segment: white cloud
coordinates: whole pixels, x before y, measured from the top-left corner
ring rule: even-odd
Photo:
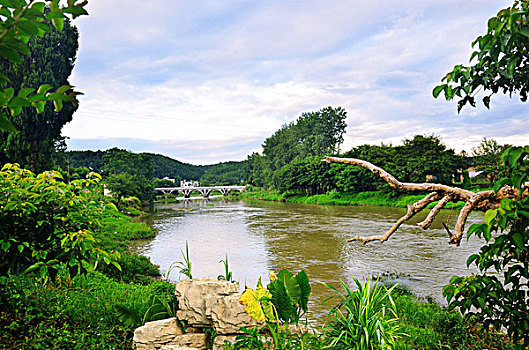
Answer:
[[[111,1],[91,0],[90,17],[79,20],[82,41],[77,65],[72,81],[85,95],[72,123],[65,127],[64,134],[75,140],[103,139],[152,141],[148,147],[160,147],[159,153],[167,152],[170,144],[185,148],[186,160],[201,164],[206,159],[221,161],[243,158],[253,150],[258,139],[264,140],[284,123],[294,120],[301,112],[315,110],[329,105],[342,106],[348,111],[348,128],[343,149],[364,143],[397,142],[415,134],[438,133],[450,147],[468,150],[484,136],[497,138],[499,142],[522,143],[529,130],[521,103],[504,98],[494,99],[492,111],[466,109],[458,117],[455,104],[432,99],[431,90],[452,66],[466,61],[471,51],[470,42],[485,30],[486,20],[511,2],[506,0],[494,3],[484,0],[413,1],[322,1],[217,2]],[[204,145],[228,149],[232,150],[217,153],[215,159]],[[242,144],[253,147],[245,151]]]

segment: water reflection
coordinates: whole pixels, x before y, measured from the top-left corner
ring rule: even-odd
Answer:
[[[312,283],[313,293],[310,304],[312,319],[324,318],[326,308],[318,305],[329,295],[329,291],[316,281],[337,284],[341,278],[351,285],[353,275],[361,280],[365,276],[381,276],[386,281],[398,282],[411,289],[420,296],[429,296],[442,303],[441,289],[454,274],[469,274],[465,264],[468,256],[479,249],[481,242],[475,239],[456,247],[449,245],[447,234],[440,223],[447,220],[454,221],[456,215],[446,211],[440,213],[435,224],[427,231],[413,225],[423,219],[425,214],[411,222],[403,225],[384,245],[376,242],[364,246],[357,242],[347,244],[347,239],[355,235],[370,235],[384,233],[405,213],[405,209],[372,207],[338,207],[259,202],[254,203],[198,200],[156,206],[152,224],[160,231],[156,238],[140,247],[140,252],[148,256],[166,272],[172,262],[183,260],[180,251],[188,240],[194,277],[216,276],[224,272],[223,267],[219,262],[227,252],[235,280],[254,286],[260,276],[267,282],[268,270],[286,268],[294,272],[305,269]],[[469,222],[480,220],[480,215],[470,217]],[[179,279],[176,272],[169,277],[174,280]]]

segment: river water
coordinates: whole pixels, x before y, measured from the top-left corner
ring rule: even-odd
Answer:
[[[384,282],[397,282],[420,297],[430,297],[443,304],[442,289],[453,275],[467,275],[472,272],[466,268],[466,261],[469,255],[478,251],[483,242],[478,239],[463,240],[459,248],[448,244],[448,236],[441,223],[449,220],[452,226],[459,211],[442,210],[431,229],[425,230],[413,225],[424,218],[426,214],[418,215],[415,220],[405,224],[385,243],[374,242],[364,245],[358,242],[348,243],[347,239],[357,235],[372,235],[384,233],[407,211],[403,208],[322,206],[272,202],[216,201],[192,200],[156,206],[152,218],[152,224],[160,232],[152,241],[144,242],[137,247],[140,253],[147,256],[166,273],[172,262],[183,261],[181,252],[188,241],[193,277],[216,276],[224,273],[224,265],[219,261],[228,255],[229,265],[235,280],[254,288],[260,275],[265,286],[268,282],[268,271],[285,268],[296,274],[301,268],[307,272],[313,289],[309,305],[309,320],[323,321],[331,304],[321,306],[322,302],[332,294],[329,289],[317,282],[321,281],[338,286],[340,278],[352,287],[352,275],[362,280],[364,276],[379,277]],[[482,214],[473,214],[466,225],[482,220]],[[175,281],[183,277],[173,270],[168,278]]]

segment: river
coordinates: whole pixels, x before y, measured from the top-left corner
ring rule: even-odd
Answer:
[[[469,255],[478,251],[483,242],[478,239],[463,240],[460,247],[449,245],[447,233],[440,223],[449,220],[452,226],[459,211],[442,210],[431,229],[425,230],[413,225],[424,218],[426,214],[418,215],[415,220],[404,224],[386,243],[373,242],[363,246],[360,242],[347,243],[347,239],[356,235],[371,235],[385,233],[399,217],[405,214],[405,208],[324,206],[269,202],[219,201],[192,200],[156,206],[151,219],[153,225],[159,232],[154,240],[142,243],[137,247],[140,253],[147,256],[166,273],[172,262],[182,261],[182,251],[188,241],[193,277],[216,276],[224,273],[224,265],[219,261],[228,255],[229,265],[235,280],[254,288],[260,275],[265,285],[268,281],[268,271],[285,268],[294,273],[303,268],[309,276],[313,290],[309,305],[309,319],[319,321],[325,318],[329,306],[321,305],[322,301],[333,294],[317,281],[323,281],[337,286],[340,279],[352,286],[352,276],[362,279],[366,276],[379,277],[384,282],[397,282],[420,297],[429,297],[442,304],[442,288],[454,274],[467,275],[471,273],[466,267],[466,261]],[[472,214],[467,224],[482,220],[482,214]],[[182,278],[174,269],[169,276],[172,281]]]

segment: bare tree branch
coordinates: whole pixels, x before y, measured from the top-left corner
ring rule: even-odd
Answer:
[[[434,220],[436,216],[440,211],[440,210],[444,208],[448,202],[450,202],[452,197],[449,195],[445,195],[435,206],[430,212],[426,218],[421,222],[417,224],[420,228],[426,229],[430,227]]]
[[[440,199],[441,197],[437,192],[433,192],[428,195],[424,198],[417,202],[411,205],[408,205],[408,210],[406,215],[399,219],[387,233],[381,236],[377,236],[365,237],[357,236],[348,240],[348,242],[355,241],[360,241],[364,243],[376,240],[383,242],[387,240],[402,224],[411,218],[417,213],[423,210],[429,204],[435,201]]]
[[[381,178],[389,184],[392,188],[403,191],[423,191],[432,192],[424,198],[409,206],[406,214],[396,222],[390,230],[383,235],[367,237],[357,236],[347,241],[360,241],[364,243],[375,241],[384,242],[405,222],[424,209],[431,203],[440,200],[430,212],[425,219],[417,225],[426,229],[432,224],[438,212],[450,202],[456,203],[459,201],[464,201],[465,205],[460,211],[453,233],[449,230],[448,226],[444,225],[449,235],[449,242],[458,246],[462,238],[466,221],[471,211],[475,209],[482,211],[497,207],[502,199],[507,198],[512,198],[516,196],[516,190],[508,186],[504,186],[496,194],[492,190],[475,193],[468,190],[446,185],[433,183],[407,183],[401,182],[383,169],[369,162],[363,160],[351,158],[342,158],[325,156],[321,162],[348,164],[360,166],[370,171]]]

